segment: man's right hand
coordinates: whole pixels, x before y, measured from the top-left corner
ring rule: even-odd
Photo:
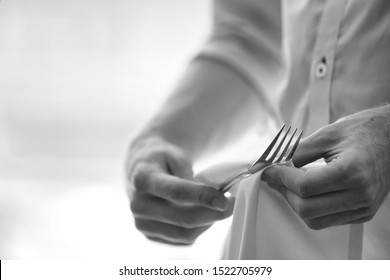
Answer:
[[[234,198],[225,198],[224,194],[209,186],[194,181],[191,163],[179,148],[158,138],[137,141],[130,149],[127,158],[127,171],[128,191],[131,209],[134,215],[136,227],[149,239],[159,242],[176,245],[188,245],[193,243],[199,235],[209,228],[215,221],[225,219],[232,214],[234,206]]]

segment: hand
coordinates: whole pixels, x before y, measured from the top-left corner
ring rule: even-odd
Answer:
[[[362,111],[341,119],[334,123],[324,127],[301,141],[293,159],[296,166],[302,166],[323,157],[328,164],[321,167],[305,168],[300,168],[281,166],[277,166],[270,168],[263,173],[262,178],[271,187],[280,192],[309,227],[313,229],[323,229],[331,226],[366,222],[372,219],[390,190],[390,105]]]
[[[176,245],[188,245],[193,243],[199,235],[209,228],[215,221],[225,219],[231,215],[234,207],[234,198],[227,199],[222,193],[213,188],[194,181],[191,163],[187,160],[182,151],[175,146],[160,140],[153,139],[131,148],[128,157],[127,169],[129,182],[128,187],[131,209],[134,215],[136,227],[149,239],[159,242]]]

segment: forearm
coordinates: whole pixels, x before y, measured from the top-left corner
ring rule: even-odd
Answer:
[[[155,116],[143,130],[137,139],[160,138],[179,147],[194,160],[205,152],[218,148],[241,136],[261,118],[261,107],[254,91],[241,77],[231,70],[211,61],[198,60],[192,63],[176,89]]]

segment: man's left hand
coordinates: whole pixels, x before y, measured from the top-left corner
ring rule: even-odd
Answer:
[[[365,110],[340,119],[336,122],[322,128],[301,141],[293,159],[295,166],[300,167],[324,157],[327,164],[320,167],[304,167],[300,168],[285,166],[277,166],[267,169],[262,176],[262,180],[267,182],[270,187],[280,192],[286,199],[295,211],[311,229],[323,229],[331,226],[367,222],[373,218],[390,190],[390,105]]]

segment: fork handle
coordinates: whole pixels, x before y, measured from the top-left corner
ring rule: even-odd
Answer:
[[[252,166],[248,169],[239,173],[233,177],[229,178],[222,183],[218,189],[224,193],[231,189],[234,185],[242,179],[250,176],[258,172],[263,170],[268,167],[274,165],[273,163],[260,162]]]
[[[224,193],[231,189],[234,185],[242,179],[251,175],[253,175],[247,171],[244,171],[228,179],[224,182],[218,187],[218,190]]]

